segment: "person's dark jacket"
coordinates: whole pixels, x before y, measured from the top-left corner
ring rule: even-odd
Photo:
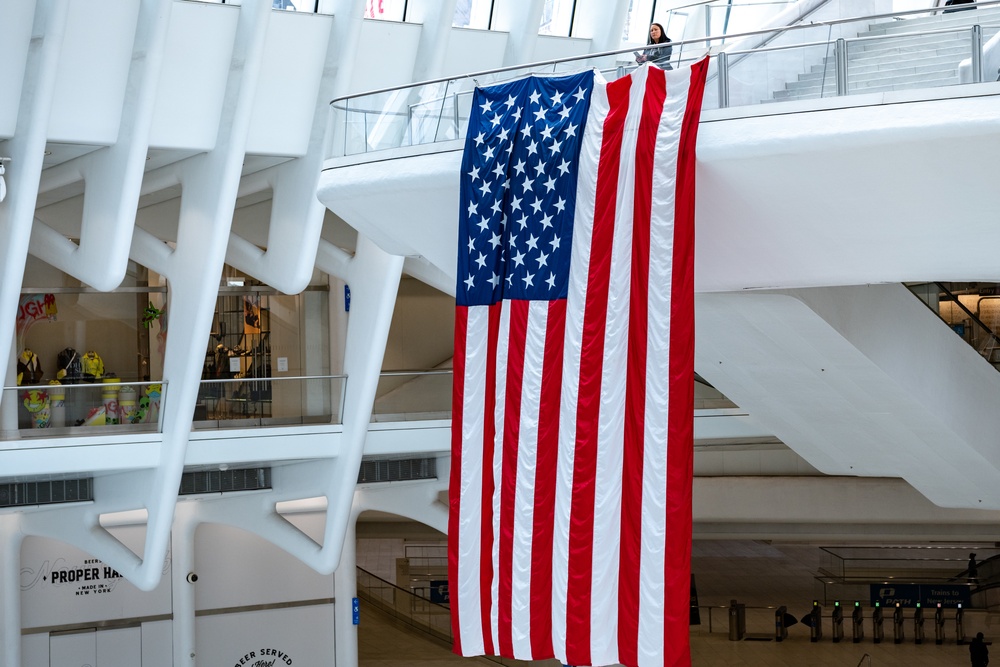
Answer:
[[[646,62],[654,64],[663,69],[673,69],[669,63],[672,53],[672,46],[667,46],[657,49],[649,48],[645,49],[637,60],[640,64]],[[663,43],[669,44],[672,41],[667,36]]]
[[[969,647],[971,661],[972,667],[986,667],[989,662],[989,654],[988,647],[985,642],[981,640],[977,637],[970,642]]]

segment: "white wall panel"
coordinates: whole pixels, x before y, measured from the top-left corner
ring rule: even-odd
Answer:
[[[194,561],[199,580],[195,586],[196,608],[200,610],[329,598],[333,597],[333,577],[320,575],[278,547],[256,536],[235,528],[214,524],[203,524],[197,529]]]
[[[150,146],[156,148],[190,148],[208,150],[215,145],[224,93],[230,67],[236,27],[240,9],[234,6],[194,2],[176,2],[172,11],[163,67],[150,136]]]
[[[449,38],[442,76],[468,74],[503,66],[503,58],[509,36],[507,32],[453,28]]]
[[[0,138],[10,138],[14,133],[20,101],[25,65],[31,36],[35,3],[33,0],[4,3],[0,23],[0,42],[3,46],[3,58],[0,58],[0,91],[5,91],[0,97]]]
[[[113,619],[141,617],[171,613],[171,598],[169,576],[169,563],[164,563],[164,573],[160,583],[151,593],[142,592],[103,563],[75,547],[50,539],[28,536],[24,541],[21,554],[22,628],[47,627]],[[113,534],[134,550],[141,550],[146,528],[142,526],[129,526],[112,529]]]
[[[106,630],[102,630],[96,633],[96,654],[97,660],[96,667],[147,667],[142,664],[141,627],[129,627]]]
[[[356,60],[357,66],[352,74],[351,92],[359,92],[409,83],[416,55],[421,29],[420,25],[377,20],[365,20],[361,32]]]
[[[174,664],[172,657],[172,621],[156,621],[143,624],[141,628],[141,653],[142,667],[170,667]]]
[[[270,21],[261,74],[256,96],[247,147],[247,153],[275,155],[304,155],[307,149],[318,88],[324,67],[327,43],[333,16],[320,16],[290,12],[275,12]]]
[[[198,665],[237,665],[272,664],[276,667],[294,666],[334,665],[333,604],[328,605],[206,616],[198,617],[196,628]]]
[[[66,31],[63,43],[49,124],[49,141],[95,144],[110,144],[116,142],[134,40],[139,3],[114,0],[74,0],[70,5]]]
[[[50,645],[49,667],[93,667],[96,663],[96,640],[94,631],[61,635],[53,635],[49,637]]]
[[[539,35],[532,60],[536,62],[547,60],[588,54],[590,50],[591,40],[587,39],[560,37]],[[570,69],[579,69],[583,66],[579,63],[563,66]]]
[[[34,665],[45,666],[49,665],[49,638],[48,634],[41,634],[35,634],[23,635],[21,642],[22,653],[21,657],[24,665]]]

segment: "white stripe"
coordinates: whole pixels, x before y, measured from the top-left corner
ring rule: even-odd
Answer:
[[[481,625],[480,566],[481,502],[482,494],[484,414],[485,377],[488,312],[487,307],[469,307],[467,324],[462,421],[461,486],[458,531],[458,580],[455,592],[458,600],[460,641],[464,655],[478,655],[484,653],[483,629]]]
[[[676,198],[676,177],[680,131],[686,105],[690,68],[667,72],[667,96],[659,123],[654,161],[650,244],[649,311],[646,376],[647,380],[645,441],[651,445],[646,447],[643,468],[642,535],[640,578],[638,663],[642,667],[662,666],[664,630],[663,604],[664,594],[664,559],[667,470],[667,424],[669,409],[669,337],[673,259],[674,218]]]
[[[614,229],[605,340],[596,478],[592,615],[592,662],[599,665],[617,662],[618,595],[599,593],[618,590],[618,572],[620,556],[625,402],[628,365],[629,319],[635,176],[635,154],[648,68],[643,67],[633,74],[623,131],[618,170]]]
[[[568,543],[576,432],[576,416],[578,401],[581,341],[596,193],[596,176],[603,134],[603,124],[608,112],[606,84],[595,81],[586,127],[581,143],[578,173],[578,184],[566,311],[566,328],[561,396],[558,457],[555,493],[553,549],[553,646],[556,658],[566,663],[566,621],[568,574]]]
[[[517,481],[515,505],[513,559],[512,628],[514,657],[526,660],[532,659],[530,638],[531,618],[530,614],[532,549],[534,510],[534,494],[538,436],[538,425],[548,308],[548,301],[532,301],[529,305],[526,337],[519,426]]]
[[[510,302],[504,299],[501,303],[501,309],[496,358],[496,388],[495,431],[493,457],[494,484],[493,489],[493,513],[492,554],[493,568],[491,618],[491,629],[493,640],[494,652],[498,654],[500,650],[499,635],[499,582],[502,575],[499,566],[500,524],[500,505],[502,478],[502,465],[506,390],[507,360],[510,320]]]

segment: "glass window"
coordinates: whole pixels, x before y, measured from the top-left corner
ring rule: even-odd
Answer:
[[[630,0],[623,37],[623,42],[630,44],[646,44],[648,39],[648,32],[656,0]]]
[[[570,36],[572,27],[575,8],[575,0],[546,0],[543,11],[539,34],[547,35]]]
[[[453,27],[463,27],[477,29],[489,29],[493,7],[493,0],[458,0],[453,20]]]
[[[396,21],[403,21],[405,18],[406,4],[406,0],[366,0],[365,18],[374,19]]]

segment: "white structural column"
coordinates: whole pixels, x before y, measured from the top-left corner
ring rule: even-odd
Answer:
[[[103,291],[112,290],[120,284],[127,269],[133,227],[146,161],[150,129],[162,65],[173,0],[141,0],[117,143],[48,170],[38,190],[44,192],[81,180],[85,182],[85,197],[79,246],[61,233],[38,220],[33,224],[29,252],[91,286]]]
[[[335,604],[334,619],[335,663],[337,667],[357,667],[359,662],[358,649],[358,626],[353,623],[353,600],[357,595],[356,523],[361,511],[356,501],[350,510],[340,562],[334,573]]]
[[[21,99],[14,137],[6,144],[12,161],[6,165],[7,198],[0,205],[0,313],[7,313],[0,328],[0,352],[12,349],[15,333],[15,318],[11,315],[17,312],[43,159],[59,59],[66,23],[69,0],[36,3],[32,38],[25,69]],[[14,361],[12,354],[2,362],[4,369]]]
[[[456,5],[456,0],[408,0],[407,9],[407,20],[422,24],[412,77],[413,81],[421,81],[439,77],[444,68]]]
[[[20,559],[20,553],[24,535],[20,529],[20,514],[16,513],[0,514],[0,581],[0,667],[21,667]]]
[[[160,580],[163,559],[167,551],[174,511],[204,359],[191,350],[203,350],[208,338],[218,290],[205,288],[219,283],[244,158],[247,137],[271,9],[267,0],[248,0],[241,6],[216,146],[207,153],[190,158],[153,179],[164,182],[176,177],[182,187],[177,246],[175,250],[138,228],[132,239],[133,258],[167,276],[170,287],[170,329],[164,363],[165,398],[161,415],[163,432],[159,466],[154,470],[97,477],[94,482],[95,501],[92,505],[26,514],[24,531],[70,542],[107,563],[141,589],[150,591]],[[141,559],[99,526],[101,513],[130,510],[145,506],[148,516],[146,539]]]
[[[507,66],[531,62],[535,51],[545,0],[495,0],[494,9],[493,30],[509,32],[509,36],[502,65]]]
[[[629,4],[624,2],[610,2],[606,0],[576,0],[575,16],[572,36],[591,39],[591,52],[602,52],[621,48],[625,21],[628,13]]]
[[[189,581],[189,573],[196,573],[194,558],[195,535],[200,521],[197,510],[200,502],[179,502],[176,506],[171,545],[171,584],[173,604],[172,634],[173,640],[173,666],[178,667],[196,665],[195,592],[193,582]]]
[[[329,102],[333,95],[335,80],[332,66],[342,50],[335,40],[335,22],[331,20],[322,76],[315,85],[317,89],[307,154],[244,178],[238,196],[244,196],[271,188],[273,195],[266,251],[235,233],[230,234],[226,260],[230,264],[287,294],[294,294],[306,289],[313,273],[313,266],[326,209],[315,196],[323,163],[326,158],[330,125]]]

